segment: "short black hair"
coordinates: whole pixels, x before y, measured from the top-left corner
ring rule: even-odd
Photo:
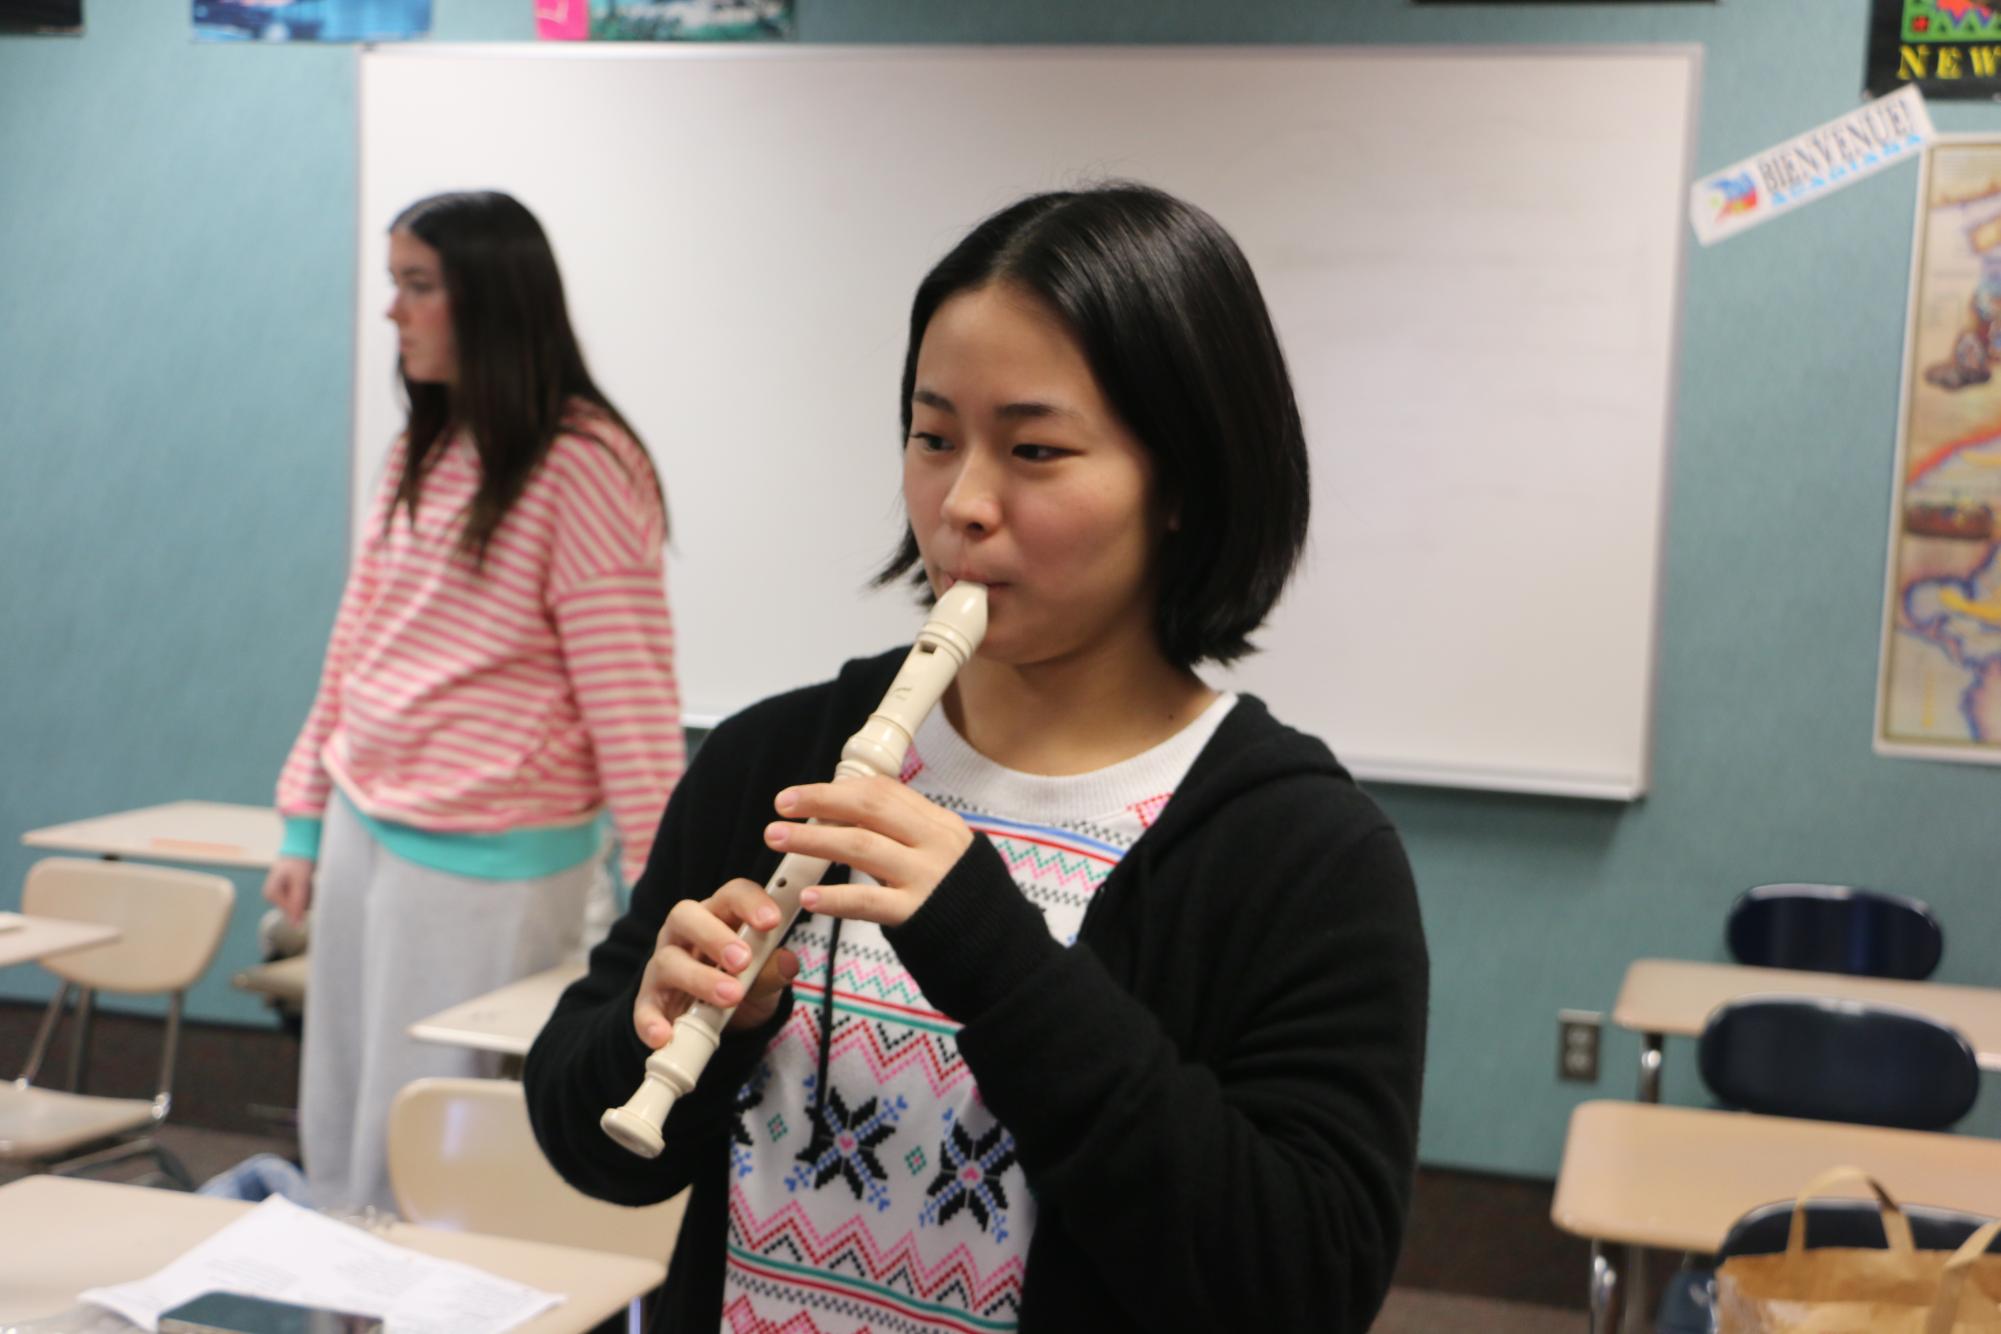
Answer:
[[[1153,459],[1159,503],[1179,521],[1160,546],[1156,627],[1161,648],[1176,666],[1229,661],[1255,650],[1247,637],[1263,622],[1295,568],[1306,538],[1310,505],[1308,464],[1302,424],[1282,352],[1255,277],[1235,241],[1211,215],[1155,188],[1115,181],[1089,189],[1032,195],[985,219],[929,271],[913,301],[902,385],[901,421],[908,439],[919,349],[937,308],[954,296],[998,282],[1016,285],[1044,301],[1068,326],[1112,408]],[[889,583],[917,566],[921,557],[910,528],[875,582]]]

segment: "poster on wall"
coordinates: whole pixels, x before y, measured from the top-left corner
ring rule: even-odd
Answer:
[[[794,36],[794,0],[535,0],[538,39],[547,40],[653,41],[694,40],[723,41],[787,39]]]
[[[83,26],[82,0],[0,0],[0,33],[81,34]]]
[[[190,0],[195,40],[227,42],[250,40],[270,41],[361,42],[425,37],[430,31],[432,0]]]
[[[1884,95],[1901,86],[1916,85],[1930,98],[2001,99],[2001,0],[1871,0],[1870,27],[1864,89],[1872,95]]]
[[[1707,246],[1895,165],[1918,160],[1919,150],[1935,136],[1922,94],[1915,87],[1898,90],[1696,182],[1690,190],[1690,217],[1699,240]]]
[[[1917,213],[1879,671],[1876,746],[1878,753],[2001,763],[2001,491],[2001,136],[1943,140],[1926,150]]]

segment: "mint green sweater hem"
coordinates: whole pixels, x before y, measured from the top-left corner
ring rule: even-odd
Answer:
[[[421,866],[471,878],[504,881],[535,879],[569,870],[597,856],[600,845],[600,820],[589,820],[576,825],[532,827],[494,833],[435,832],[375,818],[360,810],[343,792],[339,797],[379,845],[399,858]],[[287,817],[279,855],[317,858],[321,820],[308,817]]]

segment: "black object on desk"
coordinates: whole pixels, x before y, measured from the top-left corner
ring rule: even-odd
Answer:
[[[161,1314],[158,1334],[382,1334],[385,1325],[378,1317],[304,1306],[228,1292],[207,1292]]]

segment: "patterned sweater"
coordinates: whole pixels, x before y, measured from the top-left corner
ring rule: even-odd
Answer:
[[[445,449],[425,477],[414,525],[401,509],[384,532],[406,457],[401,442],[391,451],[336,618],[317,696],[280,775],[276,804],[288,820],[321,816],[335,784],[369,817],[438,833],[489,834],[590,822],[608,804],[621,843],[624,874],[633,883],[645,864],[662,808],[685,763],[671,625],[663,584],[664,521],[645,451],[609,421],[594,415],[559,437],[493,536],[480,571],[458,546],[463,517],[482,475],[476,449],[463,435]]]
[[[988,1122],[966,1126],[970,1155],[940,1122],[900,1151],[924,1147],[922,1168],[879,1154],[884,1179],[900,1172],[930,1199],[950,1143],[976,1162],[1001,1146],[983,1143],[1001,1125],[1013,1152],[987,1214],[1027,1233],[1018,1311],[1021,1331],[1367,1330],[1388,1287],[1400,1246],[1415,1161],[1429,969],[1413,883],[1394,830],[1319,742],[1283,726],[1248,694],[1239,698],[1151,824],[1088,896],[1074,945],[1065,945],[1017,883],[991,831],[975,841],[914,916],[882,937],[931,1013],[946,1016]],[[632,1095],[648,1052],[631,1022],[640,976],[666,912],[679,897],[706,897],[731,877],[766,880],[779,860],[761,841],[778,789],[830,775],[842,743],[880,699],[905,651],[848,664],[836,681],[772,698],[726,721],[703,745],[671,803],[630,907],[561,1001],[528,1055],[523,1077],[532,1124],[549,1161],[573,1184],[599,1198],[640,1205],[693,1187],[653,1329],[677,1333],[718,1328],[726,1305],[740,1093],[810,999],[788,990],[767,1026],[726,1036],[699,1085],[672,1109],[659,1159],[636,1159],[599,1130],[601,1112]],[[881,1275],[900,1301],[941,1290],[914,1265]],[[874,1090],[840,1073],[833,1080],[849,1121]],[[938,1220],[980,1231],[970,1195],[948,1221],[949,1186],[939,1191]],[[995,1262],[976,1258],[966,1272],[997,1296]],[[837,973],[853,958],[844,930]],[[772,1113],[745,1115],[746,1133]]]
[[[926,1334],[979,1334],[1016,1328],[1023,1264],[1034,1228],[1035,1206],[1010,1135],[981,1100],[973,1073],[957,1052],[957,1023],[931,1005],[878,926],[813,917],[796,928],[789,942],[801,961],[792,1015],[737,1098],[722,1329],[734,1334]],[[1092,896],[1154,819],[1234,701],[1225,695],[1175,738],[1099,773],[1051,778],[1006,771],[965,744],[938,709],[921,726],[904,771],[905,781],[988,838],[1057,941],[1072,945]],[[831,1034],[824,1097],[820,1087],[823,1031]]]

